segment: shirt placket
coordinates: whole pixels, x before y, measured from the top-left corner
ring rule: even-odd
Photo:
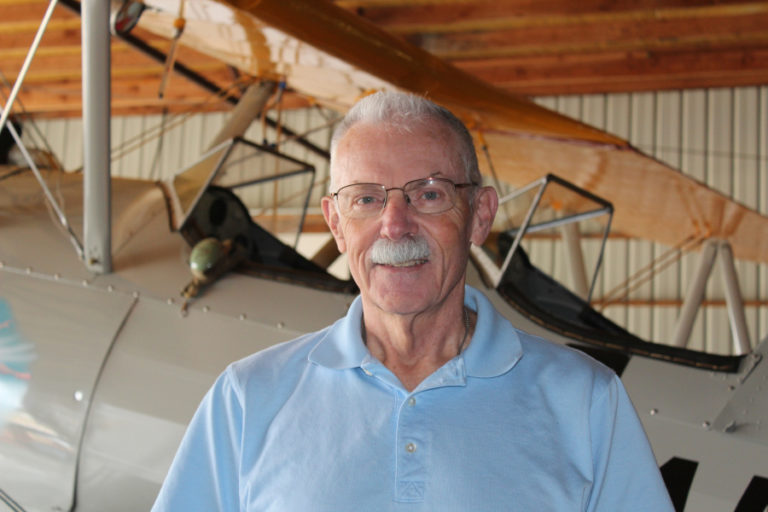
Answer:
[[[428,473],[430,466],[430,454],[432,446],[428,406],[426,395],[430,390],[447,386],[462,386],[466,384],[463,358],[455,358],[426,379],[411,393],[404,390],[396,377],[377,361],[368,357],[361,365],[362,372],[367,376],[378,380],[395,391],[397,402],[395,424],[394,454],[395,466],[395,485],[394,494],[396,502],[423,502],[427,491]]]
[[[411,393],[403,396],[398,412],[395,444],[396,456],[395,495],[398,502],[422,502],[426,493],[430,467],[430,456],[433,445],[430,427],[427,395],[430,390],[447,386],[462,386],[466,383],[462,358],[458,358],[451,361],[430,376]]]
[[[431,446],[429,435],[424,420],[424,413],[418,394],[409,394],[402,401],[398,410],[395,446],[396,471],[395,478],[395,500],[402,502],[418,502],[423,501],[426,489],[429,453]]]

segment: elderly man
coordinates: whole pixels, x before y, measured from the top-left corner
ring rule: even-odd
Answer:
[[[479,291],[464,285],[470,243],[481,244],[488,234],[499,202],[493,188],[482,187],[472,140],[465,127],[451,113],[420,97],[380,92],[359,101],[336,130],[331,147],[332,194],[322,200],[323,213],[340,251],[348,255],[350,271],[361,292],[346,316],[328,328],[256,354],[230,366],[210,390],[193,419],[153,510],[343,511],[360,510],[383,511],[668,511],[673,510],[644,433],[620,382],[612,372],[586,356],[516,330]]]

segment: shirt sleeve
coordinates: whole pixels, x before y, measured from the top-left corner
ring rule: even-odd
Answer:
[[[239,480],[243,409],[240,397],[228,371],[219,377],[202,401],[189,425],[154,505],[152,512],[188,511],[235,510],[240,509]]]
[[[594,466],[594,482],[586,510],[590,512],[640,511],[673,512],[673,507],[650,446],[639,419],[619,378],[615,374],[605,393],[594,401],[590,411],[592,451]]]

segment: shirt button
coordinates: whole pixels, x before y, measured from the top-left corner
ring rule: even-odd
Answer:
[[[372,372],[371,372],[367,369],[363,369],[364,373],[368,376],[372,376]]]
[[[407,445],[406,443],[405,450],[409,453],[414,453],[416,450],[416,445],[413,443],[408,443]]]
[[[408,400],[408,405],[412,407],[415,406],[416,402],[415,398],[414,397],[410,397]]]

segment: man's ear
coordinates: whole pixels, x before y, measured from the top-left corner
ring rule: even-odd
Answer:
[[[321,205],[324,218],[336,242],[337,247],[340,253],[344,253],[346,249],[345,239],[340,224],[340,217],[333,198],[325,195],[321,200]]]
[[[498,196],[494,187],[483,187],[478,190],[474,199],[474,203],[472,223],[472,230],[470,238],[471,242],[478,246],[482,245],[485,241],[491,230],[498,207]]]

